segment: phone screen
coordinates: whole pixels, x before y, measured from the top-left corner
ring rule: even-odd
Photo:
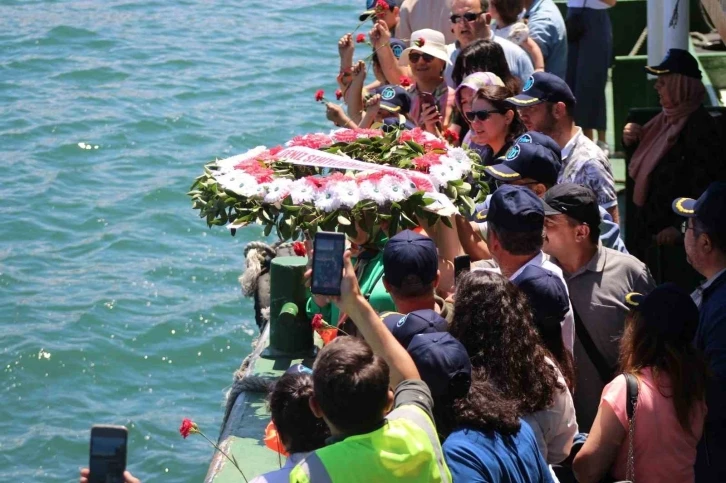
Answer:
[[[470,271],[471,265],[470,257],[467,255],[462,255],[455,257],[454,262],[455,277],[455,281],[459,278],[460,274],[464,272]]]
[[[124,428],[101,428],[93,427],[91,435],[90,460],[90,483],[123,483],[124,479],[123,475],[126,465],[127,435]]]
[[[311,293],[326,295],[339,295],[343,266],[343,256],[345,248],[345,239],[344,234],[320,232],[315,236],[312,269],[313,269]]]

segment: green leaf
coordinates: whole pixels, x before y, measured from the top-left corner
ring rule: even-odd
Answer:
[[[263,232],[265,237],[268,237],[271,233],[275,225],[270,223],[268,224],[267,224]]]
[[[441,221],[449,228],[453,228],[453,227],[449,218],[447,217],[440,217]]]

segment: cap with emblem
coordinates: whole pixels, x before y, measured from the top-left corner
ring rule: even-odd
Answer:
[[[697,62],[694,56],[690,54],[687,50],[672,48],[667,53],[661,64],[654,66],[646,66],[645,69],[648,73],[657,76],[667,74],[680,74],[697,79],[701,79],[702,75]]]
[[[312,369],[311,369],[307,367],[302,364],[295,364],[291,366],[284,372],[287,374],[311,374],[313,373]]]
[[[574,105],[576,100],[571,90],[565,81],[556,75],[544,72],[535,72],[526,82],[521,93],[513,97],[508,98],[507,101],[516,106],[521,107],[531,106],[545,102],[555,103],[560,102],[570,105]]]
[[[544,184],[549,187],[555,185],[562,165],[560,153],[542,145],[531,142],[518,142],[513,144],[503,157],[498,158],[498,164],[483,167],[485,173],[500,181],[509,182],[527,178]],[[527,140],[533,138],[529,135],[525,134]]]
[[[658,286],[646,295],[634,292],[628,293],[625,297],[625,302],[631,309],[639,314],[649,333],[653,333],[672,340],[676,340],[686,343],[690,343],[695,335],[699,320],[699,313],[698,308],[688,293],[673,283],[667,283]]]
[[[373,16],[380,12],[376,11],[380,8],[382,10],[385,8],[392,11],[397,5],[395,0],[367,0],[366,5],[366,10],[358,17],[361,22]]]
[[[498,188],[491,197],[485,221],[499,228],[513,232],[529,232],[543,229],[544,219],[544,205],[534,192],[524,187],[509,185],[505,185]]]
[[[672,202],[673,211],[677,214],[686,217],[694,217],[706,227],[707,231],[719,234],[726,240],[726,182],[713,182],[707,189],[697,200],[689,198],[678,198]]]
[[[471,363],[464,345],[447,332],[416,334],[407,349],[417,368],[422,379],[428,386],[434,399],[447,398],[454,399],[467,396],[471,383]]]
[[[380,107],[388,112],[398,114],[408,114],[411,106],[411,99],[407,91],[403,88],[399,86],[389,85],[385,85],[374,89],[371,93],[381,95]]]
[[[391,238],[386,244],[383,251],[383,257],[384,277],[385,281],[396,287],[400,287],[405,283],[413,283],[412,280],[425,285],[433,282],[438,273],[438,253],[434,241],[428,237],[409,230],[404,230]]]
[[[572,183],[563,183],[554,186],[545,193],[544,199],[546,216],[553,215],[564,214],[582,223],[592,227],[598,227],[601,221],[599,208],[595,194],[590,188],[580,185]]]
[[[411,312],[405,315],[398,312],[382,314],[383,322],[403,347],[406,349],[415,335],[425,333],[444,332],[448,330],[447,320],[435,311],[430,309],[423,309]]]
[[[528,131],[517,138],[513,144],[526,143],[538,144],[551,150],[561,156],[561,148],[554,139],[540,132],[534,131]]]
[[[536,265],[528,265],[512,282],[520,288],[526,295],[533,313],[533,319],[537,328],[544,332],[548,332],[554,329],[559,329],[562,322],[569,310],[570,304],[567,290],[561,279],[552,272]]]

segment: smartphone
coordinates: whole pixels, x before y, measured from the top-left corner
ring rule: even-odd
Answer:
[[[461,255],[454,258],[454,262],[455,278],[455,282],[458,278],[461,273],[470,271],[471,266],[470,255]]]
[[[90,453],[90,461],[89,466],[90,472],[89,483],[123,483],[124,479],[123,474],[126,468],[126,461],[128,432],[124,426],[94,425],[91,430]]]
[[[432,105],[436,107],[437,105],[436,100],[432,93],[424,92],[420,92],[419,95],[421,102],[422,109],[427,105]]]
[[[313,294],[326,295],[340,295],[340,287],[342,278],[343,264],[343,257],[345,249],[345,235],[341,233],[331,232],[319,232],[315,235],[314,242],[314,248],[312,264],[312,276],[311,291]]]

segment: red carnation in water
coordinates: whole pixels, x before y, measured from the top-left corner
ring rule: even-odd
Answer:
[[[419,48],[424,46],[425,44],[425,39],[423,38],[418,38],[414,43],[415,46],[419,47]]]
[[[316,330],[322,329],[323,328],[325,324],[322,314],[315,314],[312,319],[311,324],[312,328]]]
[[[316,91],[315,96],[315,100],[318,102],[320,102],[324,100],[324,90],[320,89],[321,90]]]
[[[198,425],[188,418],[184,418],[180,427],[179,430],[180,433],[185,440],[190,434],[199,433]]]
[[[299,241],[297,241],[293,243],[293,247],[294,253],[298,256],[306,256],[306,249],[304,243]]]
[[[399,84],[403,87],[408,87],[412,85],[412,82],[410,78],[406,76],[401,76],[399,82]]]
[[[450,129],[446,129],[443,135],[444,137],[448,142],[452,144],[458,141],[459,137],[458,133],[455,132]]]
[[[343,97],[343,94],[341,90],[339,89],[338,88],[335,92],[336,99],[339,100]]]
[[[361,33],[356,36],[356,43],[364,43],[365,41],[365,34]]]

